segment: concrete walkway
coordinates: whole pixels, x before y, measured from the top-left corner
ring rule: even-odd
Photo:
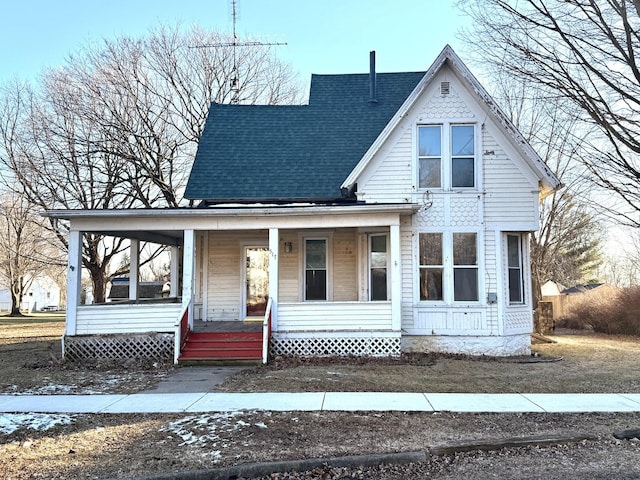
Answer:
[[[125,395],[112,394],[104,395],[0,395],[0,413],[196,413],[247,410],[294,411],[388,411],[433,412],[439,411],[512,413],[523,412],[573,413],[586,412],[640,412],[640,394],[481,394],[459,393],[323,392],[311,393],[226,393],[195,392],[191,393],[145,393]]]

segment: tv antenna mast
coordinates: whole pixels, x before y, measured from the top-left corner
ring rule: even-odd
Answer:
[[[237,18],[238,14],[237,9],[238,0],[230,0],[233,32],[232,42],[226,42],[213,44],[199,45],[193,48],[208,48],[231,47],[233,56],[232,73],[230,83],[231,91],[232,95],[231,100],[231,104],[237,104],[239,101],[240,88],[239,73],[237,62],[237,51],[238,47],[265,46],[278,46],[287,45],[287,42],[271,42],[247,41],[239,42],[237,37],[236,28]]]

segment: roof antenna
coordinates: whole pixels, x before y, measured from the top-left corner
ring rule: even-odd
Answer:
[[[232,97],[231,98],[231,104],[238,104],[240,99],[240,89],[239,72],[237,64],[237,51],[238,47],[251,46],[278,46],[287,45],[287,42],[263,42],[255,41],[239,42],[237,38],[236,29],[237,15],[238,17],[237,6],[238,0],[230,0],[233,32],[233,38],[232,42],[202,45],[195,46],[194,48],[207,48],[230,47],[232,48],[233,60],[230,84]]]

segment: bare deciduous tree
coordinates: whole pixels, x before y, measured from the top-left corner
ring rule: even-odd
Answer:
[[[21,191],[31,203],[45,209],[96,209],[179,206],[191,162],[206,119],[211,102],[227,103],[236,92],[240,102],[291,103],[297,101],[298,89],[297,80],[290,68],[277,60],[269,46],[239,47],[238,55],[233,55],[228,37],[196,28],[184,32],[179,28],[162,27],[139,39],[122,37],[89,47],[69,58],[64,66],[46,71],[37,87],[16,83],[6,86],[0,94],[0,164],[10,172],[7,176],[19,183]],[[91,276],[96,302],[104,301],[106,282],[118,272],[110,272],[110,261],[127,246],[121,239],[110,239],[107,244],[101,235],[86,234],[83,241],[83,265]],[[58,234],[60,241],[66,246],[65,236]]]
[[[61,260],[60,251],[54,240],[42,226],[42,218],[38,216],[33,206],[27,202],[25,198],[12,192],[7,192],[0,196],[0,279],[9,286],[11,297],[10,316],[21,316],[20,308],[24,295],[35,278],[44,273],[48,273],[57,266],[59,270],[64,264]]]
[[[595,184],[612,192],[617,202],[612,206],[619,220],[629,225],[640,226],[640,57],[640,1],[630,0],[461,0],[461,4],[473,17],[474,33],[468,36],[476,50],[486,63],[539,86],[547,98],[563,100],[558,105],[585,125],[578,131],[589,132],[588,136],[581,134],[581,158]]]

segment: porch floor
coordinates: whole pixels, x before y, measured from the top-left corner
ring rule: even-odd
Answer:
[[[250,322],[238,321],[210,321],[194,320],[193,328],[192,331],[197,333],[218,332],[261,332],[263,327],[263,322],[261,321]]]

